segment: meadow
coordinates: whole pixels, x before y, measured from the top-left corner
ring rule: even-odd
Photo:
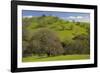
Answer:
[[[59,56],[49,57],[40,58],[36,56],[26,57],[22,59],[22,62],[39,62],[52,61],[59,61],[72,60],[84,60],[85,58],[85,60],[90,58],[89,55],[63,55]]]

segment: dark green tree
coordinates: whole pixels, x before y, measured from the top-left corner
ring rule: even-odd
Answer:
[[[49,30],[51,29],[44,28],[40,28],[42,29],[37,29],[36,32],[35,31],[31,40],[31,45],[30,45],[32,49],[33,53],[34,53],[40,56],[40,55],[47,54],[49,56],[53,56],[62,54],[64,51],[64,50],[61,44],[59,39],[54,32],[54,31]]]

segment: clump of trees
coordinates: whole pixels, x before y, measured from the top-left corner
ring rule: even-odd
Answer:
[[[80,34],[81,35],[77,35],[71,39],[73,39],[73,40],[69,42],[69,40],[64,40],[66,41],[62,42],[63,47],[65,51],[64,53],[65,55],[68,54],[90,54],[90,45],[89,36],[88,35]]]
[[[31,52],[31,54],[35,54],[41,56],[43,55],[52,56],[60,55],[64,53],[64,50],[61,44],[59,39],[54,32],[54,31],[49,30],[51,29],[44,28],[40,28],[42,29],[37,29],[34,33],[30,41],[30,44],[29,44],[27,49],[23,51],[25,51],[30,50]]]

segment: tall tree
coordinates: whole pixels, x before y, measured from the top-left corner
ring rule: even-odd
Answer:
[[[39,55],[46,54],[49,56],[53,56],[62,54],[64,51],[64,50],[61,44],[59,39],[54,32],[54,31],[49,30],[51,29],[43,28],[39,28],[41,29],[37,29],[36,32],[35,31],[31,40],[31,45],[30,45],[33,50],[34,53]]]

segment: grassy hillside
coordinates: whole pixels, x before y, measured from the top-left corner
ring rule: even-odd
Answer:
[[[89,28],[89,23],[79,22],[81,23],[75,22],[70,22],[66,20],[63,20],[53,16],[40,16],[42,17],[37,17],[27,18],[23,18],[23,31],[26,31],[24,30],[28,31],[29,36],[32,36],[33,32],[40,28],[48,28],[55,31],[60,39],[62,41],[66,39],[67,38],[71,40],[71,38],[72,38],[77,35],[82,34],[86,34],[87,36],[88,33],[86,28]]]
[[[44,16],[40,16],[29,18],[23,18],[22,21],[22,36],[23,56],[23,62],[45,61],[60,60],[70,60],[89,59],[90,49],[90,23],[82,22],[68,21],[55,16],[48,16],[42,15]],[[45,56],[47,54],[49,55],[45,58],[42,56]],[[56,56],[60,54],[62,56]],[[38,58],[39,55],[42,58]],[[74,54],[79,54],[77,55],[72,55]],[[52,55],[56,57],[51,57]],[[42,43],[46,43],[45,45]],[[33,55],[34,53],[34,56],[30,56]],[[48,33],[50,32],[51,34]],[[60,48],[57,47],[59,46]],[[61,53],[60,51],[61,49]],[[64,49],[64,53],[63,51]],[[36,37],[33,37],[34,36]],[[47,44],[48,43],[50,44]],[[36,55],[38,56],[35,56]]]

